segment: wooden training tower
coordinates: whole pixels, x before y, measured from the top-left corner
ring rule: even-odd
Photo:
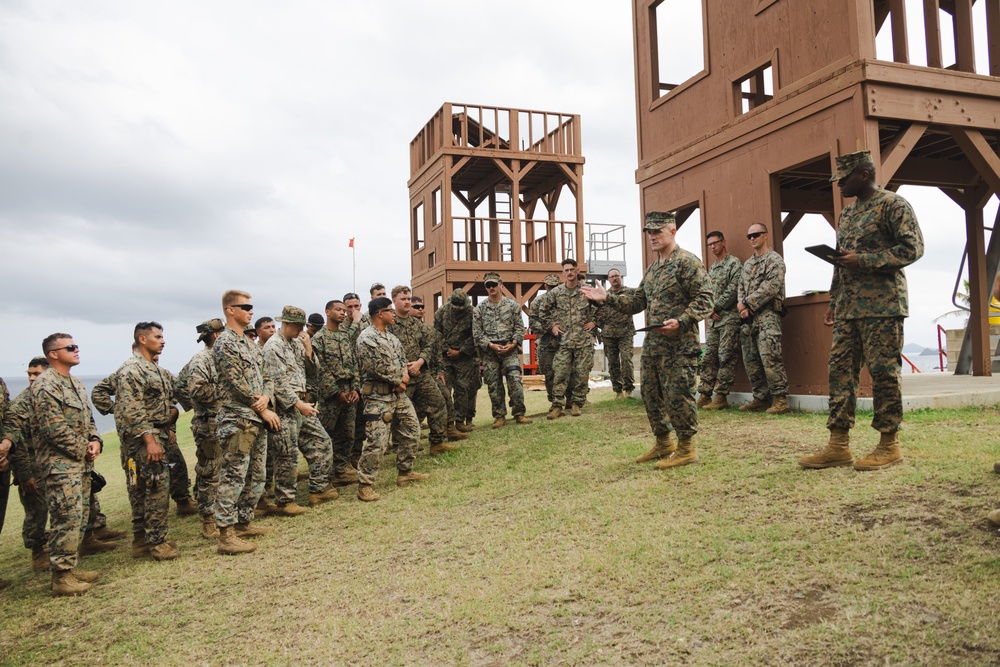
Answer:
[[[482,283],[485,272],[499,271],[508,294],[524,307],[538,290],[547,274],[560,272],[562,259],[573,258],[585,266],[582,188],[583,164],[579,115],[550,112],[445,103],[410,143],[410,204],[412,287],[435,311],[455,288],[463,288],[475,299],[486,296]],[[571,219],[558,220],[555,211],[565,190],[576,200]]]
[[[988,288],[1000,254],[1000,234],[993,234],[987,252],[982,209],[1000,188],[1000,0],[633,0],[633,13],[639,164],[635,178],[640,186],[642,211],[677,210],[680,222],[698,211],[703,235],[714,228],[724,231],[731,251],[743,260],[753,253],[745,236],[749,224],[764,223],[770,230],[771,245],[781,254],[785,240],[800,225],[834,225],[845,202],[829,181],[837,155],[865,149],[872,151],[879,183],[894,191],[904,184],[938,187],[964,210],[964,221],[935,219],[916,210],[922,227],[946,224],[967,238],[972,310],[970,322],[971,371],[977,375],[991,375],[987,312]],[[789,314],[784,320],[784,358],[792,394],[826,394],[831,329],[820,324],[829,301],[828,294],[788,297]],[[703,49],[698,67],[671,79],[680,58],[671,57],[670,46],[683,28],[677,25],[682,8],[699,17]],[[985,52],[977,70],[974,34],[988,36]],[[949,32],[954,48],[943,49],[942,31]],[[911,304],[921,298],[910,289]],[[936,248],[928,246],[925,255],[933,256]]]

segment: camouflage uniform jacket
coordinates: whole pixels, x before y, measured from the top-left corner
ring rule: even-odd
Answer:
[[[738,286],[737,299],[745,303],[753,313],[759,312],[766,308],[781,312],[783,305],[785,290],[785,265],[782,257],[771,248],[761,256],[753,254],[744,263]]]
[[[384,388],[397,387],[402,381],[406,365],[406,359],[402,345],[396,337],[387,331],[383,334],[374,326],[369,326],[362,331],[357,340],[357,355],[363,384],[388,385]],[[393,395],[391,391],[385,392],[374,390],[365,400],[389,400]]]
[[[92,391],[91,396],[94,406],[101,415],[108,415],[114,413],[114,398],[117,392],[117,378],[121,368],[120,368],[96,384]]]
[[[25,388],[9,405],[3,419],[3,437],[9,439],[13,445],[10,457],[11,468],[16,482],[33,478],[38,479],[37,453],[34,441],[32,437],[30,420],[32,411],[30,388]]]
[[[212,349],[206,347],[195,354],[186,367],[188,371],[185,386],[185,392],[188,396],[194,411],[194,417],[214,419],[218,413],[220,406],[217,387],[218,383],[218,374]],[[177,382],[181,381],[180,375]]]
[[[273,384],[265,372],[263,358],[259,346],[244,335],[233,330],[227,326],[216,341],[212,349],[219,378],[218,395],[220,402],[220,409],[217,419],[219,426],[219,437],[224,438],[237,430],[240,419],[259,423],[263,420],[250,406],[256,401],[255,396],[265,395],[274,396]],[[268,408],[274,408],[273,398]]]
[[[442,353],[448,349],[454,349],[459,351],[467,358],[475,357],[475,343],[473,339],[473,307],[459,308],[449,301],[436,311],[434,318],[434,328],[441,334],[443,341]]]
[[[552,337],[550,328],[546,328],[541,318],[541,312],[551,293],[551,289],[537,296],[530,304],[528,324],[532,333],[539,337],[545,336]]]
[[[318,393],[321,400],[330,400],[339,393],[348,393],[353,390],[360,390],[360,377],[355,349],[356,335],[352,336],[354,326],[335,331],[324,326],[312,339],[312,344],[319,370]],[[346,320],[341,326],[347,325]]]
[[[635,329],[632,315],[610,307],[605,304],[601,304],[597,308],[595,323],[600,327],[602,335],[614,338],[620,338],[634,336]],[[624,286],[618,290],[608,290],[609,294],[621,294],[626,293],[632,289]]]
[[[300,399],[299,394],[307,391],[306,366],[314,364],[313,358],[306,359],[304,344],[297,338],[288,340],[279,331],[268,340],[263,349],[263,353],[266,373],[273,383],[275,402],[279,411],[291,410]]]
[[[46,477],[55,469],[63,471],[76,468],[76,464],[84,463],[89,441],[99,437],[92,415],[84,386],[76,377],[62,375],[50,367],[30,386],[32,410],[30,426],[37,448],[40,477]],[[67,459],[73,463],[66,464]]]
[[[193,357],[181,370],[177,376],[175,381],[174,392],[175,399],[185,411],[191,411],[194,407],[187,387],[191,369],[191,365],[194,359]]]
[[[742,265],[739,259],[730,253],[725,258],[712,264],[709,273],[712,285],[714,302],[714,312],[720,315],[722,319],[717,322],[710,320],[705,320],[709,326],[715,326],[740,319],[736,308],[738,285],[742,272]]]
[[[565,283],[554,288],[540,310],[541,320],[550,331],[557,323],[563,332],[559,339],[560,348],[593,347],[595,332],[583,330],[585,324],[596,320],[596,306],[585,297],[579,287],[569,288]]]
[[[133,356],[124,363],[117,375],[117,390],[114,410],[116,425],[127,442],[122,442],[123,446],[147,433],[156,434],[170,430],[172,419],[171,408],[175,406],[174,393],[174,380],[171,374],[145,358]]]
[[[423,322],[414,317],[397,315],[395,323],[387,327],[386,331],[396,337],[403,347],[405,359],[410,362],[423,358],[425,367],[429,368],[432,364],[433,350],[433,342]]]
[[[423,325],[431,342],[431,356],[428,365],[428,369],[432,374],[437,375],[444,372],[444,359],[443,354],[444,352],[443,339],[442,335],[435,328],[424,323]]]
[[[492,302],[487,299],[479,303],[474,310],[473,317],[473,335],[476,346],[488,351],[490,343],[497,342],[505,344],[513,342],[517,349],[523,342],[525,331],[520,308],[514,300],[508,297],[503,297],[497,302]]]
[[[860,266],[856,271],[836,266],[830,290],[830,308],[834,310],[836,319],[855,319],[867,317],[908,317],[908,295],[904,268],[922,257],[924,250],[924,241],[912,207],[904,198],[890,191],[880,189],[867,200],[857,200],[843,209],[838,220],[837,249],[857,253]]]
[[[655,330],[644,333],[643,356],[679,356],[696,359],[701,351],[697,323],[710,315],[713,307],[711,282],[701,261],[696,256],[676,246],[668,256],[651,264],[646,270],[643,278],[638,287],[626,293],[609,295],[607,301],[608,305],[632,314],[646,310],[646,325],[660,324],[668,319],[677,319],[681,329],[671,337]]]

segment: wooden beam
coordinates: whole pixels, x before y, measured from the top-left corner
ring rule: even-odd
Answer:
[[[958,70],[966,72],[975,73],[975,67],[974,30],[973,26],[972,7],[973,0],[955,0],[955,11],[953,23],[954,29],[954,39],[956,51],[956,64]]]
[[[956,204],[964,207],[966,196],[964,190],[954,188],[940,187],[940,191],[950,198]]]
[[[800,221],[804,218],[805,213],[797,211],[789,212],[781,222],[782,236],[783,238],[787,238]]]
[[[472,159],[468,156],[464,156],[459,159],[455,161],[449,171],[451,176],[453,176]]]
[[[893,61],[901,63],[909,63],[908,54],[907,28],[906,23],[905,0],[889,0],[893,54]]]
[[[948,187],[962,189],[969,187],[975,180],[977,175],[975,168],[970,164],[964,161],[928,158],[911,155],[895,172],[893,178],[897,184],[921,185],[935,187]],[[889,180],[879,177],[880,181],[888,186]]]
[[[780,210],[795,211],[803,213],[821,213],[833,211],[833,200],[830,192],[806,190],[782,189],[781,194],[781,205]]]
[[[939,68],[943,68],[942,50],[940,28],[940,6],[938,0],[924,0],[924,19],[927,63],[928,67]]]
[[[887,183],[892,177],[927,129],[928,125],[924,123],[911,123],[907,128],[899,133],[888,147],[881,152],[882,165],[878,172],[881,182]]]
[[[969,279],[970,315],[968,326],[971,335],[972,353],[972,375],[977,376],[992,376],[991,350],[989,348],[989,332],[988,311],[990,298],[987,284],[983,208],[975,206],[975,195],[969,192],[965,206],[967,245],[969,268]]]
[[[986,2],[986,28],[988,39],[989,71],[990,76],[996,77],[1000,77],[1000,0],[982,0]]]
[[[949,128],[949,132],[973,166],[988,186],[995,192],[1000,192],[1000,159],[979,131],[954,127]]]

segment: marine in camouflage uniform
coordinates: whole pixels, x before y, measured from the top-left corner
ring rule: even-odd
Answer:
[[[264,487],[267,440],[263,416],[252,408],[260,396],[266,396],[269,404],[273,405],[273,385],[266,373],[260,347],[239,331],[233,329],[227,317],[227,326],[212,348],[219,379],[217,390],[220,406],[217,418],[217,436],[223,451],[215,507],[215,519],[221,533],[234,525],[245,526],[250,524],[254,516],[254,508],[263,493]],[[226,310],[236,308],[229,305]]]
[[[408,378],[406,356],[399,340],[389,332],[387,324],[393,319],[392,301],[383,297],[371,300],[368,311],[374,323],[362,331],[357,340],[357,356],[361,374],[364,403],[364,419],[366,427],[366,440],[358,468],[358,499],[371,502],[379,498],[372,488],[391,437],[396,446],[397,466],[397,484],[402,485],[426,479],[428,475],[412,472],[420,431],[414,407],[405,390],[405,382]]]
[[[713,312],[706,320],[706,347],[699,374],[699,405],[708,409],[723,409],[728,406],[728,395],[735,378],[736,367],[740,353],[740,318],[736,308],[738,285],[742,270],[742,265],[738,258],[728,252],[725,239],[721,232],[710,232],[706,238],[710,250],[716,258],[708,273],[712,284],[714,305]]]
[[[479,366],[473,334],[473,309],[469,298],[465,291],[460,288],[453,291],[448,300],[434,315],[434,327],[442,337],[443,355],[443,367],[446,385],[452,396],[454,407],[454,420],[459,431],[467,431],[475,414],[476,395],[480,384],[479,375]]]
[[[695,379],[700,351],[698,322],[711,314],[713,308],[711,283],[704,267],[697,257],[675,245],[676,223],[672,213],[651,212],[646,215],[644,229],[657,258],[647,269],[638,287],[627,293],[606,296],[607,306],[634,314],[645,310],[647,325],[663,323],[667,331],[649,330],[644,337],[640,375],[641,393],[649,422],[656,439],[654,448],[637,458],[637,463],[659,459],[658,468],[667,468],[698,461],[692,440],[698,429],[697,410],[694,397]],[[592,299],[601,300],[603,289],[584,287],[583,292]],[[670,435],[674,429],[681,442],[673,444]]]
[[[634,391],[633,351],[635,330],[632,315],[605,306],[597,309],[596,322],[601,331],[605,355],[611,378],[613,391],[619,396],[624,395],[631,396]],[[614,268],[608,271],[612,286],[608,294],[619,294],[631,289],[621,285],[621,272]],[[613,286],[616,281],[618,286]]]
[[[18,487],[19,498],[24,511],[22,537],[24,546],[32,551],[32,558],[36,571],[48,570],[48,559],[44,555],[48,514],[44,481],[38,465],[38,453],[31,431],[30,419],[32,411],[30,385],[10,403],[3,420],[3,439],[11,443],[12,448],[9,457],[14,480]],[[29,379],[33,368],[29,365]],[[0,388],[6,389],[0,379]]]
[[[563,261],[563,275],[565,282],[552,290],[550,295],[543,305],[540,315],[545,326],[555,335],[558,327],[559,347],[553,359],[554,374],[552,408],[549,414],[550,419],[557,418],[565,407],[571,407],[573,416],[578,416],[589,392],[589,375],[593,365],[594,339],[596,324],[596,306],[581,292],[578,277],[578,269],[574,260],[568,259]]]
[[[202,518],[205,528],[203,535],[207,538],[215,537],[214,506],[219,477],[219,463],[222,452],[217,435],[216,419],[220,406],[217,394],[218,375],[212,350],[215,339],[226,327],[219,317],[201,323],[196,329],[199,334],[198,342],[204,342],[206,347],[195,354],[177,377],[177,397],[184,396],[192,408],[191,430],[196,444],[195,495],[199,514]]]
[[[309,464],[309,493],[311,498],[322,494],[327,490],[332,462],[332,442],[318,417],[318,411],[309,403],[306,386],[307,367],[313,368],[316,363],[310,343],[307,351],[305,341],[309,341],[308,335],[301,335],[306,319],[305,310],[292,306],[286,306],[278,320],[282,328],[266,342],[263,350],[266,372],[273,383],[276,411],[281,420],[281,429],[269,437],[268,446],[275,446],[275,489],[278,514],[289,514],[289,509],[297,506],[295,501],[298,461],[297,454],[300,450]],[[291,513],[302,513],[299,509]]]
[[[561,277],[556,274],[550,274],[543,280],[547,290],[535,298],[531,303],[529,317],[529,327],[532,333],[536,335],[536,356],[538,367],[538,372],[543,375],[547,394],[547,400],[551,403],[553,399],[552,389],[554,380],[554,373],[552,369],[552,363],[558,347],[558,338],[552,334],[550,328],[545,326],[540,314],[551,294],[551,290],[560,284]]]
[[[752,387],[753,400],[739,408],[744,411],[767,411],[775,415],[790,410],[787,403],[788,383],[782,356],[781,337],[782,333],[781,320],[785,290],[785,267],[782,257],[767,246],[767,227],[756,223],[748,229],[748,236],[756,236],[750,239],[755,252],[744,263],[737,290],[737,309],[741,317],[741,339],[743,362]]]
[[[410,316],[410,291],[399,286],[393,289],[393,301],[396,311],[395,323],[387,327],[387,331],[397,338],[403,347],[408,366],[410,378],[406,392],[416,410],[427,414],[429,429],[428,438],[432,449],[444,442],[447,422],[447,408],[436,379],[433,374],[431,361],[434,355],[433,338],[425,324],[415,317]],[[422,362],[418,371],[414,372],[415,362]]]
[[[520,308],[515,300],[502,295],[502,282],[498,273],[489,272],[483,276],[489,297],[477,305],[473,314],[473,339],[481,351],[484,379],[488,388],[494,420],[494,428],[502,427],[506,418],[506,408],[503,382],[506,377],[508,396],[512,414],[517,422],[526,421],[520,355],[525,331]]]
[[[136,496],[132,517],[133,533],[144,532],[149,552],[156,560],[174,558],[179,554],[166,543],[168,523],[170,469],[166,455],[177,413],[174,396],[174,380],[161,372],[160,368],[152,361],[153,356],[159,354],[163,346],[162,329],[154,323],[140,323],[136,328],[136,339],[139,344],[138,354],[128,359],[118,372],[115,406],[115,420],[124,437],[122,444],[130,461],[128,481]]]
[[[44,478],[49,515],[48,549],[50,567],[53,573],[53,593],[58,594],[85,592],[96,578],[96,574],[75,572],[80,544],[85,528],[89,507],[91,476],[94,461],[102,446],[83,384],[68,371],[79,362],[79,352],[64,349],[74,343],[68,335],[54,334],[46,338],[43,348],[51,365],[30,387],[32,412],[30,426],[38,451],[39,475]]]
[[[803,467],[820,468],[852,464],[859,470],[880,469],[903,461],[897,434],[903,418],[901,391],[901,362],[904,318],[908,316],[908,294],[904,269],[924,255],[924,241],[912,206],[902,197],[875,184],[875,169],[869,151],[861,151],[837,157],[837,170],[831,180],[837,181],[843,196],[858,198],[841,211],[837,228],[837,248],[843,254],[836,262],[830,292],[830,304],[823,323],[833,325],[833,340],[829,360],[830,442],[826,450],[798,461]],[[879,445],[866,457],[854,463],[849,445],[849,431],[855,424],[856,394],[863,363],[872,375],[874,412],[872,427],[881,433]]]
[[[360,401],[360,378],[354,343],[343,302],[333,301],[326,308],[328,323],[311,340],[318,367],[317,389],[319,400],[319,418],[332,442],[332,469],[330,478],[333,485],[345,485],[357,479],[355,465],[361,454],[360,441],[355,452],[355,429]]]
[[[10,480],[11,475],[9,466],[12,453],[8,448],[0,459],[0,463],[4,469],[0,471],[0,534],[2,534],[9,494]],[[8,412],[10,404],[9,392],[6,383],[0,377],[0,424],[4,421]],[[11,585],[10,580],[0,579],[0,590],[6,588]],[[4,447],[10,448],[12,444],[8,444]]]

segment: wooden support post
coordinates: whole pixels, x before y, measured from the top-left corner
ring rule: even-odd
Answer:
[[[956,50],[956,62],[958,70],[971,73],[975,73],[975,56],[972,11],[972,0],[955,0],[954,27],[954,38]]]
[[[986,2],[986,29],[988,38],[989,72],[990,76],[1000,77],[1000,0],[982,0]]]
[[[893,61],[900,63],[909,63],[905,5],[905,0],[889,0],[891,28],[893,51]]]
[[[969,263],[970,307],[970,316],[968,325],[971,336],[972,352],[972,375],[977,376],[992,376],[991,351],[989,347],[989,327],[988,316],[989,288],[987,284],[986,271],[983,208],[979,206],[974,193],[967,193],[965,209],[968,259]]]
[[[877,172],[882,183],[888,183],[927,129],[928,125],[923,123],[912,123],[895,137],[892,143],[883,150],[881,154],[882,166]]]
[[[924,0],[924,19],[927,65],[928,67],[939,68],[943,68],[943,62],[940,29],[940,9],[939,0]]]

